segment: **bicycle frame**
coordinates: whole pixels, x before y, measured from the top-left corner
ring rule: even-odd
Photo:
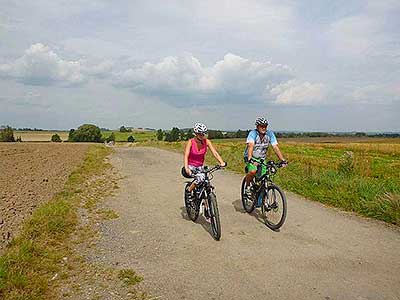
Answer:
[[[215,188],[211,185],[211,181],[213,177],[210,178],[209,174],[210,174],[221,168],[220,166],[216,166],[208,170],[207,170],[203,172],[205,175],[205,179],[203,183],[201,185],[197,186],[196,185],[195,194],[197,199],[207,199],[208,195],[213,192]],[[191,183],[195,182],[194,181],[193,179]]]
[[[278,168],[282,167],[280,166],[282,165],[273,161],[268,161],[266,164],[263,160],[262,162],[261,160],[260,165],[263,165],[267,167],[267,169],[266,173],[261,176],[261,177],[257,179],[258,178],[254,178],[256,186],[258,186],[255,192],[256,197],[256,201],[258,201],[258,196],[259,198],[260,193],[266,193],[266,194],[268,198],[268,192],[267,194],[266,192],[268,188],[268,186],[273,184],[273,177],[276,173]],[[259,203],[262,205],[266,198],[262,197],[262,203]]]

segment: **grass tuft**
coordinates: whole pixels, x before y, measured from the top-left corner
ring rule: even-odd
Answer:
[[[136,275],[135,271],[134,271],[131,269],[121,269],[118,274],[118,278],[123,281],[124,284],[128,286],[135,285],[143,280],[143,277]]]

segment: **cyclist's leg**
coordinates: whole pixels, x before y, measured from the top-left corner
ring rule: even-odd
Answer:
[[[195,176],[195,180],[193,182],[189,187],[189,192],[192,192],[196,187],[197,186],[205,180],[205,176],[203,172],[205,168],[201,167],[197,167],[189,165],[189,168],[194,176]]]
[[[257,166],[249,162],[247,165],[248,172],[246,176],[246,187],[249,187],[251,182],[255,176],[257,171]]]

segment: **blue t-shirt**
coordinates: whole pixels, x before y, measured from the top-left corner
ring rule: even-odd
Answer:
[[[249,132],[246,142],[247,144],[244,155],[245,159],[246,158],[248,157],[248,143],[254,143],[253,156],[251,157],[259,159],[265,159],[266,157],[267,152],[269,144],[273,145],[277,145],[278,143],[276,138],[273,132],[269,130],[267,130],[265,135],[262,140],[257,130],[253,128],[253,130]]]

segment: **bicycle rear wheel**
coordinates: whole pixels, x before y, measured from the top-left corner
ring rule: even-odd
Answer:
[[[273,230],[279,229],[284,223],[286,218],[287,210],[287,204],[285,195],[283,191],[276,185],[272,184],[267,187],[266,191],[261,208],[264,219],[267,226]]]
[[[254,210],[255,206],[255,203],[253,199],[249,199],[245,192],[246,181],[246,177],[244,177],[242,181],[241,190],[241,198],[244,210],[248,213],[250,213]],[[253,185],[253,182],[251,182],[251,185]]]
[[[196,221],[199,215],[199,207],[197,204],[196,198],[191,201],[189,200],[189,196],[187,190],[187,189],[191,184],[192,183],[187,183],[185,187],[184,194],[185,205],[187,213],[191,221],[192,220],[194,222]]]
[[[215,240],[220,240],[221,234],[221,229],[219,213],[218,207],[216,199],[216,195],[213,193],[211,193],[208,198],[208,203],[210,212],[211,224],[212,234]]]

